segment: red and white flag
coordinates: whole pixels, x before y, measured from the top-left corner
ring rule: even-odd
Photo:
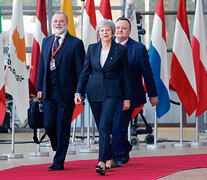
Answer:
[[[38,70],[40,54],[41,50],[42,42],[43,38],[48,35],[47,32],[47,24],[46,9],[46,5],[45,0],[37,0],[36,19],[36,26],[33,40],[33,44],[31,62],[31,68],[30,73],[29,88],[30,94],[36,95],[36,87]]]
[[[126,0],[125,11],[125,17],[129,19],[131,23],[131,30],[130,37],[135,40],[138,41],[138,34],[137,25],[136,16],[136,12],[134,2],[134,0]]]
[[[100,21],[104,19],[111,19],[112,21],[112,16],[111,9],[110,0],[101,0],[99,9],[100,15],[100,19],[99,17]]]
[[[4,68],[3,51],[3,37],[2,33],[1,18],[1,7],[0,10],[0,127],[3,123],[6,111],[6,107],[5,92],[5,81]]]
[[[207,110],[207,63],[206,40],[206,36],[204,18],[203,9],[201,0],[197,0],[195,15],[192,44],[192,48],[194,63],[195,71],[196,75],[197,95],[198,103],[196,111],[196,117],[197,117],[201,114]]]
[[[24,27],[23,19],[22,2],[21,0],[13,0],[13,7],[11,24],[9,40],[9,48],[7,60],[7,66],[5,78],[6,85],[8,88],[13,98],[16,107],[16,111],[19,118],[22,123],[27,119],[27,111],[29,107],[29,97],[28,76],[28,71],[26,67],[26,50],[25,46]]]
[[[190,37],[188,25],[186,9],[185,0],[179,0],[179,3],[177,16],[175,30],[173,48],[172,59],[171,64],[170,85],[170,89],[171,89],[177,92],[179,98],[186,112],[189,116],[194,112],[197,106],[197,92],[196,87],[195,72],[193,62],[193,58],[190,40]]]
[[[94,0],[87,0],[85,6],[83,14],[83,35],[82,37],[85,48],[86,52],[89,44],[97,42],[96,27],[96,18],[95,9]]]

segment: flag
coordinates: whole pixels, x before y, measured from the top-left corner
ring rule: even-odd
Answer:
[[[172,58],[171,63],[170,84],[170,89],[171,89],[177,92],[179,98],[186,112],[189,116],[194,112],[197,106],[197,92],[196,87],[195,72],[193,62],[192,50],[191,48],[190,37],[187,18],[186,8],[185,4],[185,0],[179,0],[179,3],[177,15],[175,30],[173,46]]]
[[[196,117],[197,117],[201,114],[207,110],[207,63],[206,42],[204,17],[202,4],[201,0],[197,0],[195,15],[192,44],[192,50],[194,62],[195,71],[196,75],[197,95],[198,104],[197,106],[196,113]]]
[[[143,103],[142,105],[137,108],[134,109],[131,117],[132,117],[133,120],[139,112],[143,109],[144,105]]]
[[[2,126],[4,119],[6,111],[6,107],[5,90],[5,81],[4,68],[3,51],[3,37],[2,33],[1,18],[1,5],[0,7],[0,126]]]
[[[85,48],[86,52],[89,44],[97,42],[96,27],[96,16],[95,11],[94,0],[87,0],[85,6],[83,13],[83,35],[82,37]]]
[[[41,50],[42,42],[43,38],[48,35],[47,32],[47,24],[46,9],[46,5],[45,0],[37,0],[36,19],[36,26],[33,40],[33,44],[31,62],[31,68],[30,73],[29,88],[30,94],[36,95],[36,87],[38,70],[40,54]]]
[[[67,15],[69,20],[68,30],[71,35],[76,36],[75,28],[74,24],[73,15],[72,9],[71,0],[63,0],[62,3],[60,11],[64,11]],[[83,110],[83,106],[81,103],[80,105],[76,105],[73,113],[72,122]]]
[[[75,107],[72,118],[72,121],[77,118],[80,113],[81,115],[82,110],[83,112],[83,107],[82,103],[78,105],[75,105]]]
[[[137,30],[136,15],[134,1],[135,0],[127,0],[125,6],[125,17],[129,19],[131,23],[131,28],[130,37],[135,40],[137,41],[138,39],[138,32]],[[132,114],[132,119],[141,111],[144,106],[144,104],[139,107],[134,109],[133,113]]]
[[[13,98],[16,108],[16,112],[20,120],[20,122],[24,122],[26,120],[27,116],[27,110],[29,107],[29,98],[28,77],[28,72],[26,68],[26,53],[25,42],[24,33],[22,5],[22,1],[20,0],[13,0],[13,7],[11,24],[9,40],[9,47],[7,61],[7,66],[5,78],[5,82]]]
[[[136,12],[134,2],[134,0],[126,0],[125,11],[125,17],[129,19],[131,23],[131,30],[130,37],[135,40],[138,41],[138,32],[137,27],[136,16]]]
[[[156,9],[154,17],[154,21],[152,30],[151,41],[150,49],[149,54],[149,59],[153,74],[158,94],[159,103],[156,106],[156,114],[158,118],[160,118],[168,112],[170,108],[169,87],[168,73],[167,56],[166,38],[165,23],[164,9],[163,0],[158,0],[157,2]]]
[[[100,19],[99,17],[100,21],[104,19],[111,19],[112,20],[111,8],[110,1],[111,0],[101,0],[99,9],[100,15]]]
[[[73,17],[73,13],[72,9],[71,0],[63,0],[62,3],[60,11],[64,11],[67,15],[69,20],[69,24],[67,30],[68,28],[69,33],[74,36],[76,36],[75,27]]]

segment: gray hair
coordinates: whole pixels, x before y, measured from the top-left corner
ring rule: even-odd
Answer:
[[[53,19],[53,17],[58,14],[62,14],[66,17],[65,18],[68,25],[69,21],[67,14],[63,11],[59,11],[55,12],[55,13],[52,17],[52,21]]]
[[[115,25],[112,20],[108,19],[109,20],[105,19],[101,21],[100,21],[98,25],[96,27],[96,32],[99,38],[99,32],[100,28],[104,26],[108,26],[111,30],[113,35],[115,34]]]

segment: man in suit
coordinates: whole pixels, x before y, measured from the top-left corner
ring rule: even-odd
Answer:
[[[43,121],[44,127],[52,145],[52,149],[56,151],[55,155],[53,159],[53,164],[46,169],[51,170],[60,170],[64,169],[64,162],[66,155],[69,143],[71,121],[75,105],[73,100],[77,85],[80,73],[82,72],[83,62],[84,62],[85,54],[83,42],[79,39],[70,35],[67,31],[67,27],[69,22],[67,15],[62,11],[58,11],[53,15],[52,22],[52,26],[55,34],[50,36],[43,39],[42,47],[39,65],[37,83],[37,94],[38,98],[43,98],[43,115],[44,119]]]
[[[127,163],[130,160],[129,153],[133,147],[127,139],[128,127],[134,109],[146,103],[146,97],[145,92],[142,81],[143,76],[147,89],[150,103],[154,106],[158,103],[156,87],[153,76],[149,61],[148,54],[145,45],[134,40],[129,37],[131,30],[131,23],[127,18],[119,17],[115,24],[116,30],[115,37],[115,41],[127,47],[128,51],[128,64],[129,68],[131,85],[132,89],[131,105],[129,110],[123,111],[122,112],[121,107],[123,100],[120,100],[114,115],[112,135],[113,138],[112,143],[113,148],[115,165],[119,167],[123,164]]]

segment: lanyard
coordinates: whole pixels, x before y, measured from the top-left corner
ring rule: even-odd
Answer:
[[[61,48],[66,36],[66,33],[63,39],[63,42],[61,44],[56,50],[54,53],[54,48],[55,36],[54,38],[52,46],[52,51],[51,58],[52,60],[55,55],[59,50]]]

